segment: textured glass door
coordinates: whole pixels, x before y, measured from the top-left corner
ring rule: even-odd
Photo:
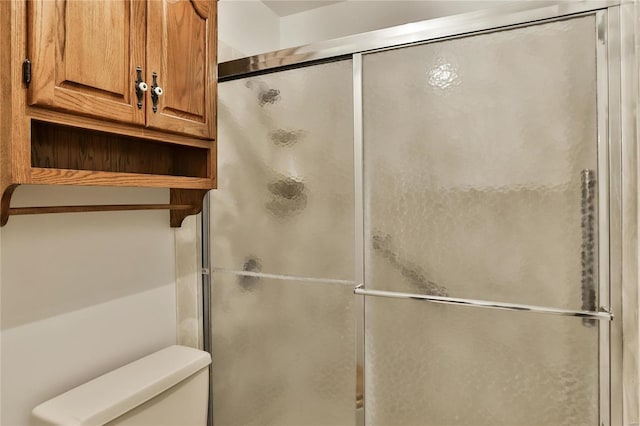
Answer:
[[[219,186],[211,195],[212,275],[211,308],[213,367],[213,421],[216,426],[231,425],[350,425],[354,423],[355,357],[355,311],[353,294],[354,230],[352,61],[344,60],[220,83],[219,89]]]
[[[570,310],[597,310],[597,218],[595,181],[598,171],[598,142],[596,84],[596,19],[593,15],[362,55],[365,238],[364,243],[365,289],[531,305]],[[598,421],[598,322],[579,318],[452,306],[408,300],[365,297],[366,424],[377,425],[596,425]]]

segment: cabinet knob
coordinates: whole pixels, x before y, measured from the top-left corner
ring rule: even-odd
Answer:
[[[151,92],[151,96],[153,104],[153,112],[156,113],[158,108],[158,104],[159,98],[164,92],[162,88],[158,84],[158,75],[155,71],[152,74],[153,82],[152,80]]]
[[[139,65],[136,69],[136,75],[137,73],[135,84],[135,88],[137,99],[137,105],[138,109],[142,109],[142,101],[144,92],[148,91],[148,86],[142,79],[142,69]]]

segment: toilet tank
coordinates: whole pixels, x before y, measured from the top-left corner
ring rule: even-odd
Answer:
[[[63,425],[156,426],[202,426],[206,425],[207,411],[210,355],[206,352],[191,348],[177,345],[161,350],[101,376],[66,392],[35,407],[32,412],[36,425]]]

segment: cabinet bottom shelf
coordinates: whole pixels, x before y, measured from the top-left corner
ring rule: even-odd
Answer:
[[[199,146],[172,143],[86,129],[31,119],[29,145],[25,153],[15,153],[17,161],[13,162],[10,173],[0,176],[0,193],[2,197],[0,209],[0,226],[4,226],[11,215],[80,212],[165,209],[170,211],[171,227],[179,227],[185,217],[201,212],[204,195],[216,185],[216,142],[211,140],[206,146],[199,140]],[[11,208],[11,196],[18,185],[57,185],[170,188],[170,200],[168,204],[147,204],[79,206],[42,206],[26,208]]]
[[[31,125],[31,165],[34,178],[52,178],[57,181],[62,175],[72,177],[74,173],[66,174],[58,170],[116,173],[124,177],[128,174],[193,178],[207,179],[212,175],[211,164],[212,150],[215,146],[214,142],[207,148],[173,144],[66,126],[32,120]],[[45,174],[45,169],[52,170]]]

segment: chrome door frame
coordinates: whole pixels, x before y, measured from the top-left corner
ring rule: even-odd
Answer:
[[[364,244],[365,238],[364,211],[364,153],[363,149],[364,143],[362,76],[362,53],[355,53],[353,57],[352,65],[353,69],[353,103],[354,141],[353,145],[354,153],[354,219],[355,223],[354,234],[354,279],[357,287],[364,284],[365,268]],[[365,426],[365,405],[366,401],[365,374],[365,297],[356,297],[356,303],[355,307],[358,313],[356,320],[356,397],[355,406],[356,426]],[[358,392],[360,388],[362,395]],[[358,375],[358,371],[362,372]]]
[[[613,308],[621,312],[621,321],[614,330],[612,349],[613,392],[612,397],[614,410],[622,412],[622,425],[640,426],[640,358],[639,283],[640,263],[639,259],[640,241],[638,237],[640,214],[639,190],[640,166],[639,130],[640,124],[639,109],[640,105],[638,77],[640,73],[639,45],[640,41],[640,5],[637,1],[627,2],[622,3],[618,9],[620,29],[615,29],[620,38],[620,121],[615,124],[620,126],[621,160],[620,166],[621,186],[619,193],[621,209],[621,222],[619,231],[621,235],[620,285],[612,285]]]
[[[599,229],[599,302],[602,308],[616,315],[612,322],[600,322],[599,330],[600,348],[600,425],[640,425],[640,379],[638,277],[638,128],[640,120],[636,115],[638,104],[638,65],[635,40],[639,31],[639,6],[634,0],[617,1],[523,2],[494,9],[412,23],[299,47],[290,48],[218,64],[220,81],[232,80],[257,74],[345,59],[353,59],[354,115],[355,253],[355,280],[357,285],[364,284],[364,234],[362,92],[362,53],[389,49],[552,21],[583,15],[596,15],[598,42],[596,47],[598,135]],[[362,309],[357,321],[357,367],[364,369],[364,296],[359,296],[356,303]],[[356,426],[365,425],[364,409],[356,405]],[[364,389],[364,374],[358,377],[360,389]],[[210,334],[209,325],[205,323],[205,332]]]

